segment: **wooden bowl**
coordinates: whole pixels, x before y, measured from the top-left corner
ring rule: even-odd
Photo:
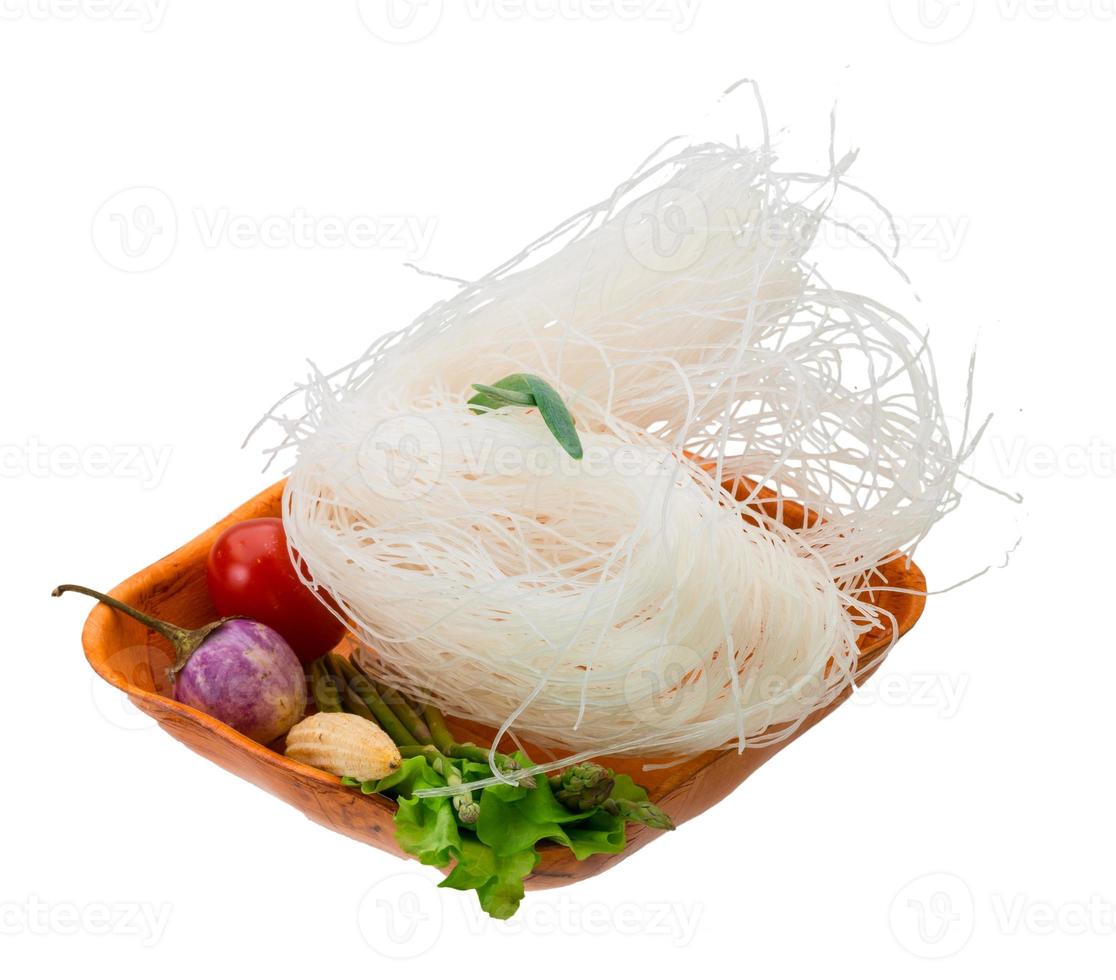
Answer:
[[[392,822],[395,806],[390,800],[341,786],[340,779],[282,756],[282,745],[262,746],[200,711],[171,699],[164,674],[172,658],[168,642],[132,619],[98,603],[86,621],[82,639],[86,656],[93,669],[174,737],[194,751],[300,809],[307,817],[332,830],[406,858],[395,842]],[[112,595],[153,615],[191,628],[216,619],[205,581],[206,558],[214,540],[230,524],[253,518],[279,515],[283,483],[275,484],[174,552],[112,589]],[[711,751],[667,769],[642,771],[643,759],[600,759],[602,763],[629,774],[648,789],[651,800],[664,808],[678,825],[720,801],[767,760],[822,719],[852,692],[848,692],[809,717],[796,733],[776,745],[757,749]],[[527,884],[531,888],[553,887],[589,877],[628,857],[659,833],[631,823],[628,847],[619,855],[597,855],[579,863],[566,848],[542,844],[540,862]],[[911,628],[920,616],[926,600],[921,595],[881,591],[874,600],[894,615],[900,636]],[[862,677],[867,677],[881,664],[892,638],[888,629],[879,629],[861,638]],[[897,557],[882,567],[890,586],[924,592],[926,581],[917,566]],[[481,744],[489,744],[492,729],[453,719],[454,728]],[[778,518],[793,526],[803,524],[803,508],[785,502]],[[742,482],[734,490],[741,497],[751,486]],[[352,652],[348,641],[340,652]]]

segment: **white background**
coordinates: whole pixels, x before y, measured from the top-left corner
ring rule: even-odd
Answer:
[[[569,0],[429,2],[395,35],[377,3],[3,0],[0,33],[2,393],[5,694],[0,853],[0,961],[6,974],[192,978],[240,964],[265,977],[388,970],[387,955],[421,955],[408,969],[569,977],[636,969],[797,977],[837,970],[869,977],[1109,975],[1116,955],[1116,855],[1112,846],[1112,505],[1116,483],[1114,393],[1112,110],[1116,9],[1101,0],[894,0],[890,3]],[[715,110],[719,93],[742,75],[758,79],[788,167],[824,167],[830,105],[838,103],[838,150],[862,148],[852,177],[887,202],[908,234],[901,260],[923,300],[896,300],[932,333],[949,412],[960,415],[969,350],[979,349],[975,411],[996,416],[972,468],[1025,501],[1017,506],[975,487],[919,554],[935,588],[998,564],[1021,535],[1009,565],[940,598],[857,699],[779,757],[719,806],[600,878],[530,897],[510,926],[483,921],[471,896],[433,890],[438,875],[336,836],[179,746],[91,676],[78,641],[88,602],[47,598],[62,579],[106,588],[179,545],[265,485],[258,445],[241,451],[241,436],[312,360],[335,367],[442,295],[446,285],[405,268],[403,262],[474,277],[623,179],[659,141],[678,133],[757,136],[754,106],[745,98]],[[280,221],[300,212],[353,227],[409,222],[412,238],[389,232],[373,247],[298,238]],[[888,273],[849,245],[833,259],[840,285],[891,291]],[[384,907],[415,929],[387,933]],[[133,219],[128,253],[113,214]]]

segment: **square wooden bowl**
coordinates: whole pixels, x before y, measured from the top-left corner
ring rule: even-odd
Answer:
[[[338,778],[284,757],[281,743],[264,747],[200,711],[171,699],[164,674],[172,658],[168,642],[133,620],[98,603],[87,619],[82,642],[91,667],[176,739],[218,765],[281,798],[324,827],[406,858],[395,842],[392,822],[395,806],[390,800],[343,787]],[[153,615],[191,628],[216,619],[205,581],[205,562],[213,541],[230,524],[257,517],[279,516],[283,483],[268,488],[173,553],[135,574],[111,591],[114,596]],[[794,735],[776,745],[739,752],[733,749],[709,752],[669,768],[642,772],[643,760],[620,758],[598,760],[631,776],[648,789],[650,797],[680,824],[722,800],[757,768],[835,709],[852,692],[848,692],[809,717]],[[527,884],[529,888],[554,887],[595,875],[635,852],[660,832],[629,824],[629,846],[619,855],[598,855],[579,863],[565,847],[541,845],[541,860]],[[926,604],[923,595],[881,591],[875,601],[894,615],[900,635],[912,628]],[[924,592],[926,581],[917,566],[897,557],[882,567],[890,586]],[[864,678],[880,665],[893,639],[888,629],[865,634],[860,643]],[[481,744],[489,743],[492,730],[453,718],[454,728]],[[780,518],[792,525],[803,520],[803,509],[785,503]],[[348,656],[352,645],[346,641],[339,650]]]

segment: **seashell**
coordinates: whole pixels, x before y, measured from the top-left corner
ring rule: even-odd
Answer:
[[[381,779],[398,769],[401,763],[401,756],[395,744],[375,723],[357,715],[337,712],[320,712],[306,718],[291,728],[287,735],[285,754],[295,760],[338,776],[347,776],[363,781]]]

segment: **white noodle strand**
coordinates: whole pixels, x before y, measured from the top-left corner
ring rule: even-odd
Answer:
[[[539,771],[592,756],[625,754],[665,760],[727,746],[761,746],[788,737],[809,715],[856,682],[858,637],[874,628],[894,629],[894,618],[871,601],[881,562],[914,546],[959,499],[954,482],[972,444],[951,445],[926,338],[899,314],[865,296],[834,289],[807,256],[852,160],[845,156],[824,175],[781,173],[766,141],[756,150],[711,143],[666,148],[607,198],[577,215],[330,376],[317,372],[301,390],[305,410],[293,419],[271,412],[298,453],[284,496],[283,515],[291,544],[309,568],[308,584],[333,598],[366,650],[360,661],[375,677],[452,712],[556,753]],[[466,404],[473,382],[490,383],[517,370],[541,375],[556,387],[574,414],[586,453],[577,463],[564,454],[534,409],[507,408],[475,415]],[[808,518],[793,527],[781,523],[790,502],[804,506]],[[762,510],[758,491],[744,479],[776,492]],[[829,187],[823,204],[809,203],[818,189]]]

